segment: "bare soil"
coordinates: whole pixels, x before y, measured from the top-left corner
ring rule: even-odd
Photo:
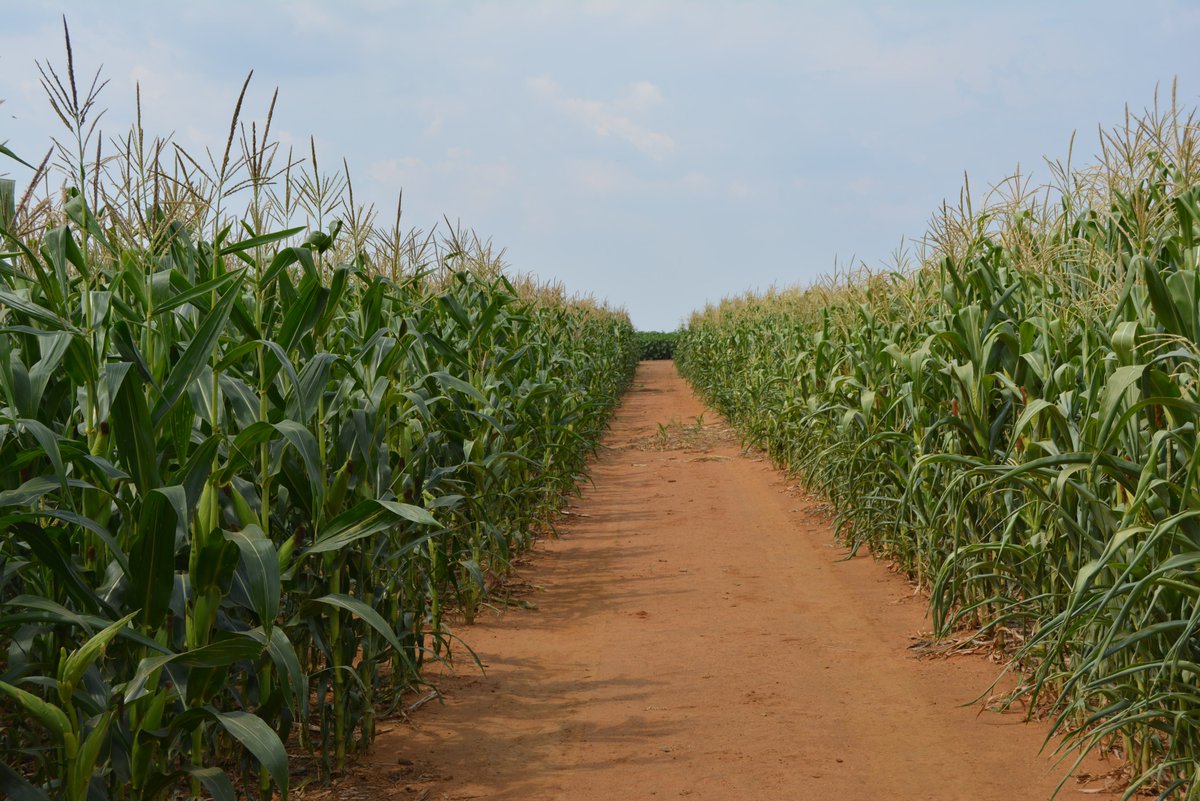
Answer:
[[[840,801],[1042,801],[1049,798],[1068,766],[1040,753],[1048,728],[1015,715],[987,711],[972,701],[986,691],[1000,668],[983,654],[922,658],[930,627],[923,599],[901,578],[867,557],[845,561],[820,504],[789,491],[787,480],[756,453],[745,453],[719,418],[700,403],[668,362],[643,363],[593,466],[593,483],[570,508],[560,539],[544,542],[517,572],[511,597],[457,632],[487,668],[484,674],[462,653],[454,670],[435,671],[432,680],[444,694],[380,736],[369,757],[331,792],[335,798],[621,801],[625,799],[836,799]],[[1087,785],[1071,778],[1059,798],[1109,798],[1100,779]],[[1096,776],[1113,767],[1089,758],[1082,769]]]

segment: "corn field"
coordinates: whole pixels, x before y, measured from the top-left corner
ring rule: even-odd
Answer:
[[[1037,189],[1016,175],[975,208],[966,189],[958,206],[940,210],[912,266],[879,273],[854,272],[813,287],[733,298],[694,315],[680,339],[675,358],[691,383],[753,442],[833,504],[840,539],[895,563],[926,587],[940,635],[977,626],[1010,656],[1020,682],[1014,694],[1051,719],[1069,748],[1113,750],[1129,763],[1128,793],[1148,790],[1164,798],[1200,798],[1200,452],[1200,128],[1172,102],[1103,133],[1099,158],[1087,167],[1052,162],[1052,184]]]
[[[0,181],[0,752],[0,794],[15,799],[140,799],[287,795],[291,771],[330,776],[371,743],[379,716],[395,712],[429,660],[448,660],[453,637],[447,615],[469,619],[514,555],[542,531],[585,472],[585,462],[636,365],[638,347],[627,316],[527,280],[508,280],[490,244],[452,226],[435,235],[385,222],[356,202],[348,170],[321,171],[316,152],[290,153],[271,139],[271,116],[247,122],[239,99],[225,146],[201,158],[143,132],[139,121],[122,137],[107,140],[96,131],[98,82],[77,85],[68,43],[66,70],[42,65],[44,84],[65,130],[25,191]]]
[[[672,360],[678,336],[676,332],[638,331],[637,336],[640,349],[640,359],[645,360]]]

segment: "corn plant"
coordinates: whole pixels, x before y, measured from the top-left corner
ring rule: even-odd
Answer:
[[[640,356],[642,360],[669,360],[673,358],[678,332],[638,331],[637,335],[641,350]]]
[[[380,223],[374,211],[355,204],[349,173],[322,173],[314,147],[301,159],[269,138],[274,99],[263,121],[245,121],[241,91],[225,147],[200,160],[135,126],[109,143],[96,130],[99,78],[80,93],[68,40],[66,71],[40,64],[50,101],[66,129],[20,199],[7,182],[0,194],[0,749],[0,791],[12,798],[139,799],[288,795],[291,750],[327,777],[372,743],[378,717],[396,708],[428,659],[450,659],[450,613],[470,617],[489,583],[543,529],[586,471],[586,461],[637,361],[637,344],[627,316],[528,281],[510,281],[489,244],[460,229],[433,234]],[[62,192],[38,195],[52,176],[64,177]]]

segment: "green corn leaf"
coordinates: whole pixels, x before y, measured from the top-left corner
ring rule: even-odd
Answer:
[[[130,363],[108,366],[112,386],[116,387],[112,416],[110,422],[118,448],[118,461],[129,473],[142,494],[148,493],[160,486],[161,482],[158,466],[158,452],[149,410],[140,383],[131,377]]]
[[[237,795],[232,783],[227,775],[223,770],[213,767],[205,768],[190,768],[187,774],[198,780],[214,801],[236,801]]]
[[[139,613],[135,611],[116,621],[95,634],[84,644],[69,654],[63,665],[59,679],[61,684],[72,688],[78,685],[86,670],[101,657],[109,644],[118,634]]]
[[[190,668],[221,668],[241,661],[257,659],[264,650],[263,643],[248,634],[238,633],[188,651],[145,658],[141,660],[136,671],[124,688],[124,700],[127,705],[146,695],[148,680],[168,665]]]
[[[330,371],[337,358],[331,353],[317,353],[309,360],[299,374],[293,402],[288,404],[288,412],[294,419],[303,424],[310,424],[317,412],[319,402],[329,382]]]
[[[0,795],[12,801],[50,801],[49,796],[42,790],[34,786],[5,762],[0,762]]]
[[[159,627],[169,610],[175,572],[175,546],[178,527],[186,521],[180,520],[180,512],[186,508],[186,497],[182,487],[172,486],[153,490],[147,495],[142,505],[137,537],[129,552],[131,605],[141,610],[138,619],[142,626],[152,629]]]
[[[83,193],[73,196],[64,204],[64,208],[70,220],[81,230],[86,231],[89,237],[101,243],[110,255],[116,255],[117,251],[110,242],[105,232],[98,222],[91,209],[87,206]]]
[[[467,395],[478,402],[482,406],[489,406],[488,401],[478,388],[470,383],[445,372],[440,371],[430,374],[431,379],[432,378],[444,387],[448,387],[454,389]]]
[[[284,801],[288,798],[289,778],[287,754],[281,741],[273,729],[262,719],[248,712],[221,712],[209,707],[208,711],[227,733],[243,745],[259,762],[267,771],[279,789]]]
[[[238,297],[244,272],[240,272],[206,318],[178,360],[174,364],[163,386],[161,397],[155,405],[151,417],[156,428],[193,381],[204,371],[229,318],[233,306]]]
[[[298,347],[300,340],[313,328],[322,310],[327,293],[314,274],[306,277],[301,282],[299,295],[295,301],[289,304],[281,325],[274,339],[286,353],[291,353]]]
[[[1118,367],[1105,383],[1100,402],[1100,426],[1097,443],[1102,448],[1107,448],[1113,431],[1113,424],[1120,412],[1121,403],[1136,403],[1136,386],[1147,366],[1143,364]]]
[[[233,270],[198,284],[189,286],[183,278],[177,273],[171,273],[172,279],[178,278],[186,288],[168,299],[157,301],[154,310],[155,314],[164,314],[189,303],[196,303],[203,312],[210,313],[211,305],[210,301],[213,293],[220,293],[236,282],[240,281],[243,273]]]
[[[360,600],[343,594],[329,594],[312,600],[314,604],[323,604],[350,612],[359,618],[381,635],[396,652],[403,652],[403,647],[397,638],[393,630],[379,613]]]
[[[55,477],[43,476],[30,479],[15,489],[0,492],[0,508],[11,507],[27,506],[49,494],[61,490],[62,485]],[[93,485],[78,479],[68,478],[66,484],[69,489],[94,489]]]
[[[59,437],[40,421],[28,418],[24,418],[13,421],[22,428],[36,440],[43,453],[50,462],[64,497],[68,497],[68,478],[59,443]]]
[[[51,734],[59,744],[64,744],[72,734],[73,728],[65,713],[58,707],[27,691],[0,680],[0,691],[11,698],[27,714],[35,720]]]
[[[298,263],[302,266],[305,275],[316,276],[316,269],[311,250],[306,247],[291,247],[282,250],[277,253],[266,270],[265,270],[259,283],[260,288],[265,289],[289,266]]]
[[[301,665],[299,658],[294,647],[281,626],[275,626],[271,630],[269,639],[262,626],[245,632],[245,636],[252,638],[261,643],[267,650],[280,676],[284,679],[283,688],[293,701],[293,710],[302,721],[308,719],[310,702],[308,677]]]
[[[293,236],[303,231],[302,226],[250,237],[223,247],[219,251],[221,256],[239,253],[261,247]]]
[[[322,553],[340,550],[354,542],[390,529],[405,521],[419,525],[436,526],[438,521],[427,511],[414,505],[385,501],[364,501],[331,521],[325,526],[311,546],[306,549],[306,553]]]
[[[36,170],[37,168],[22,159],[7,147],[5,143],[0,143],[0,154],[1,154],[16,161],[29,169]]]
[[[310,431],[298,422],[285,420],[273,426],[295,450],[300,457],[304,468],[314,514],[322,508],[325,489],[325,479],[323,464],[316,439]]]
[[[69,274],[72,268],[85,276],[89,274],[88,265],[70,229],[66,226],[59,226],[45,233],[41,250],[47,262],[51,264],[63,288],[73,285]]]
[[[49,517],[57,519],[63,518],[62,514],[27,512],[0,518],[0,531],[4,531],[16,541],[24,542],[35,557],[61,584],[63,591],[83,609],[90,611],[110,611],[94,589],[84,580],[76,566],[64,553],[69,543],[64,542],[63,531],[54,527],[43,527],[44,518]]]
[[[273,543],[266,537],[258,526],[248,526],[240,531],[226,531],[223,536],[238,547],[241,559],[234,581],[242,583],[244,593],[251,603],[262,624],[269,630],[279,612],[281,585],[277,552]]]
[[[108,742],[109,731],[115,712],[107,711],[100,715],[81,744],[76,760],[69,767],[69,797],[83,801],[88,798],[88,791],[101,751]]]

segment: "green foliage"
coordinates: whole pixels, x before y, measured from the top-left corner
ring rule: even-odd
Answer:
[[[151,799],[177,794],[286,796],[289,770],[284,743],[308,752],[326,775],[372,742],[377,714],[394,709],[427,660],[449,656],[448,608],[470,617],[486,593],[486,581],[546,526],[576,482],[637,362],[637,342],[627,317],[504,277],[486,244],[455,230],[440,238],[378,225],[354,203],[345,177],[319,174],[314,151],[307,165],[273,168],[268,121],[209,172],[136,130],[103,166],[88,162],[88,104],[64,92],[57,105],[76,139],[64,202],[41,201],[13,210],[0,238],[0,344],[0,747],[6,755],[0,790],[8,798]]]
[[[640,331],[635,334],[640,347],[640,359],[645,360],[673,360],[676,344],[679,336],[678,332],[650,332]]]
[[[1153,787],[1165,797],[1200,798],[1200,639],[1200,463],[1196,432],[1200,419],[1200,173],[1200,137],[1194,124],[1173,110],[1149,114],[1106,136],[1102,165],[1060,175],[1057,203],[1038,208],[1021,188],[983,210],[951,209],[930,233],[930,258],[915,272],[857,276],[841,283],[730,301],[694,316],[682,337],[676,359],[705,398],[773,456],[834,503],[839,537],[897,563],[928,588],[938,630],[981,625],[1027,671],[1017,693],[1050,710],[1057,730],[1081,748],[1116,742],[1132,765],[1130,788]]]

